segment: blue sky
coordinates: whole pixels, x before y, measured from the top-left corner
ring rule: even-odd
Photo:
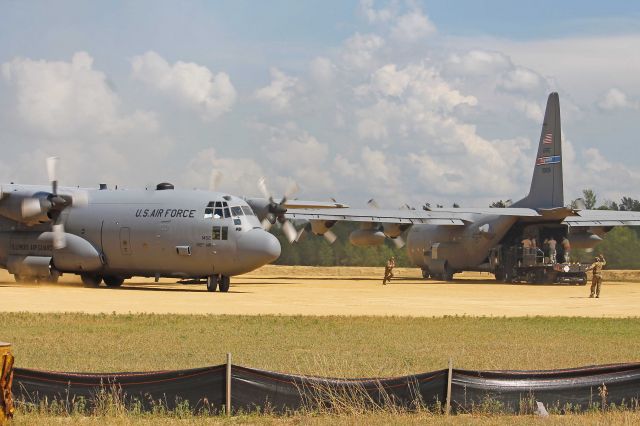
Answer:
[[[225,190],[243,193],[254,191],[256,178],[264,174],[278,190],[294,179],[304,188],[301,196],[318,198],[337,197],[356,204],[373,196],[390,205],[427,200],[482,205],[495,198],[516,198],[526,192],[546,94],[560,91],[564,123],[567,196],[577,196],[583,187],[594,187],[603,199],[636,194],[640,176],[636,160],[640,106],[640,52],[640,6],[634,2],[554,1],[523,2],[503,1],[240,1],[220,2],[83,2],[0,2],[0,124],[4,130],[0,142],[12,161],[0,160],[0,180],[42,181],[44,174],[36,168],[23,166],[52,154],[62,155],[69,164],[67,179],[82,184],[117,180],[122,185],[145,185],[161,178],[186,186],[208,187],[213,174],[222,173]],[[486,171],[498,167],[504,176],[499,179]]]

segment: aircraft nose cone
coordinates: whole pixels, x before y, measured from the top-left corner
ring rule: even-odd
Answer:
[[[247,262],[251,266],[256,268],[264,265],[276,260],[281,255],[281,247],[277,238],[271,234],[261,229],[254,229],[245,233],[238,241],[238,247],[239,257],[243,262]]]

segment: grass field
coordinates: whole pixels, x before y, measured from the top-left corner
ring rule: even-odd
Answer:
[[[640,350],[640,317],[627,319],[542,317],[524,318],[501,318],[444,317],[437,318],[377,317],[240,316],[136,315],[115,315],[0,313],[1,340],[12,342],[18,366],[49,370],[106,372],[189,368],[222,363],[227,352],[231,352],[236,364],[277,371],[349,377],[402,375],[444,368],[450,355],[456,367],[472,369],[547,369],[609,363],[637,361]]]
[[[236,364],[286,372],[348,377],[400,375],[444,368],[450,355],[456,367],[474,369],[546,369],[618,362],[636,361],[640,350],[640,318],[625,319],[546,317],[517,318],[459,317],[422,318],[400,317],[330,317],[288,316],[116,315],[0,313],[1,339],[14,343],[17,366],[66,371],[96,371],[107,372],[188,368],[222,363],[226,352],[232,352]],[[513,416],[481,414],[448,417],[426,413],[398,413],[380,412],[337,415],[306,414],[278,417],[263,415],[238,416],[231,419],[163,413],[145,414],[125,412],[63,416],[43,410],[29,412],[19,409],[15,424],[182,424],[189,425],[212,424],[421,424],[425,423],[446,425],[477,424],[505,425],[514,423],[537,425],[543,420],[532,416]],[[543,421],[550,425],[599,424],[639,424],[639,412],[595,412],[582,415],[553,416]]]

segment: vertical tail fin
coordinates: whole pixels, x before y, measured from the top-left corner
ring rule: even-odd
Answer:
[[[529,194],[521,200],[513,204],[513,207],[544,208],[564,207],[562,161],[561,128],[559,96],[556,92],[549,94],[544,118],[532,180]]]

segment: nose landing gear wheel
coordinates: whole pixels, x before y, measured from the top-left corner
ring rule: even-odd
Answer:
[[[207,282],[206,287],[208,292],[215,292],[218,284],[218,276],[208,276],[207,278]]]
[[[228,292],[228,291],[230,287],[230,277],[221,275],[218,280],[219,290],[222,292]]]

